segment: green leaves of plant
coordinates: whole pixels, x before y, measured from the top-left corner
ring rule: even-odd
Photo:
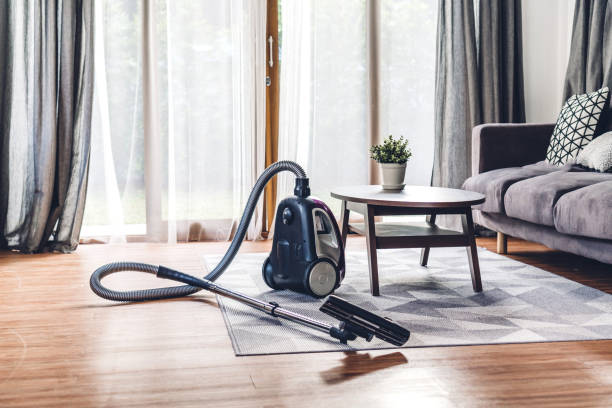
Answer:
[[[402,136],[398,139],[394,139],[390,134],[381,145],[375,145],[370,148],[370,157],[378,163],[396,163],[400,164],[405,163],[409,160],[412,155],[411,151],[408,147],[408,140]]]

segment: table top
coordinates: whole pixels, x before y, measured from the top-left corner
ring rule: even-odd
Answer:
[[[465,207],[483,203],[485,200],[485,196],[479,193],[457,189],[437,187],[419,186],[407,186],[401,191],[397,191],[383,190],[381,185],[360,185],[358,186],[347,186],[334,188],[331,192],[331,196],[341,200],[383,206],[409,207],[428,208],[442,208]]]

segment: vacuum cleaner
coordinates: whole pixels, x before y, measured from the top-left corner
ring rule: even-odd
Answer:
[[[383,318],[333,295],[329,296],[319,310],[340,321],[337,326],[305,316],[284,308],[274,302],[267,302],[233,291],[213,282],[228,268],[236,255],[244,238],[259,198],[269,180],[281,171],[290,171],[296,176],[294,195],[281,201],[277,209],[272,249],[262,268],[263,279],[270,288],[277,290],[287,289],[318,298],[326,297],[339,287],[345,275],[344,249],[339,229],[331,210],[321,201],[310,197],[309,179],[303,169],[296,163],[289,161],[279,161],[266,168],[256,182],[250,194],[241,219],[229,248],[218,265],[202,279],[162,266],[129,262],[117,262],[104,265],[94,271],[90,279],[90,288],[99,296],[109,300],[126,302],[156,300],[188,296],[203,289],[237,301],[273,316],[289,320],[321,331],[345,344],[360,337],[368,341],[375,337],[397,346],[405,344],[409,340],[410,332],[387,318]],[[104,277],[122,271],[134,271],[154,274],[160,278],[173,280],[187,285],[130,291],[116,291],[104,287],[101,282]]]
[[[277,210],[271,254],[263,264],[262,272],[265,283],[273,289],[288,289],[320,298],[327,296],[340,286],[345,274],[344,251],[339,229],[334,216],[326,204],[319,200],[308,198],[309,192],[306,178],[296,179],[295,196],[286,198],[280,202]]]

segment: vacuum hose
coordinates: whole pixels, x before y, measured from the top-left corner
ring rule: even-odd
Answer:
[[[204,288],[188,285],[151,289],[128,291],[117,291],[106,288],[101,283],[101,279],[113,273],[124,271],[133,271],[149,273],[156,275],[159,269],[157,265],[129,262],[117,262],[104,265],[94,271],[90,279],[90,286],[93,292],[99,296],[108,300],[119,301],[142,301],[172,298],[190,295],[199,291]],[[275,174],[284,171],[290,171],[296,175],[296,195],[305,196],[309,195],[306,179],[306,174],[300,165],[291,161],[279,161],[266,168],[256,182],[250,194],[237,230],[229,248],[220,262],[204,279],[208,281],[214,281],[223,273],[230,264],[237,253],[243,241],[259,198],[266,185]]]

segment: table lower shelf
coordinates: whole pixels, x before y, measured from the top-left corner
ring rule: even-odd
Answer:
[[[402,248],[446,247],[461,247],[470,245],[470,240],[469,236],[463,233],[438,227],[425,222],[421,223],[379,223],[375,224],[376,247],[379,249]],[[349,230],[359,234],[366,235],[365,225],[362,223],[350,223]]]

